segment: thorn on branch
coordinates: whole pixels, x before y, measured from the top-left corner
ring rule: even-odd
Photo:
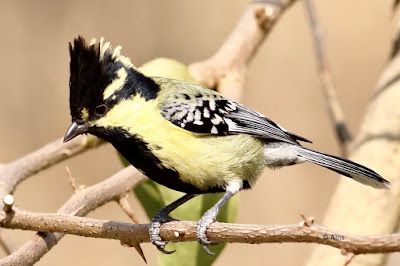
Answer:
[[[11,211],[12,209],[12,207],[15,201],[14,202],[14,197],[11,195],[9,194],[7,195],[3,198],[3,201],[4,205],[3,209],[6,213]]]
[[[73,177],[71,172],[69,168],[68,167],[67,165],[66,167],[66,171],[68,175],[69,181],[73,189],[74,193],[84,190],[87,187],[84,185],[79,185],[75,177]]]
[[[305,217],[305,215],[299,212],[298,213],[301,217],[304,220],[299,223],[300,228],[301,227],[310,227],[314,224],[315,218],[316,217]]]
[[[139,224],[139,222],[128,200],[130,194],[128,192],[127,194],[119,198],[118,203],[124,211],[130,218],[135,224]],[[141,244],[138,244],[130,245],[121,241],[121,245],[130,247],[134,247],[139,255],[140,255],[146,264],[147,264],[147,261],[145,257],[144,253],[140,245]]]
[[[146,264],[147,264],[147,260],[141,247],[140,244],[135,244],[133,245],[125,243],[122,241],[121,240],[121,245],[125,247],[130,247],[130,248],[134,247],[138,254],[139,254]]]

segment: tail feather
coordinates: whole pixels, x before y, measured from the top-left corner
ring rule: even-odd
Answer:
[[[338,173],[353,179],[356,181],[369,186],[380,189],[389,189],[391,184],[390,182],[380,176],[379,174],[368,168],[352,161],[342,158],[322,153],[305,148],[302,148],[299,152],[299,156],[305,160],[327,168]]]

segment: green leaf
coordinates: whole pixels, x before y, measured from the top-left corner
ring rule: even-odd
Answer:
[[[191,265],[204,266],[211,265],[222,251],[226,244],[220,244],[216,246],[211,246],[209,249],[217,255],[211,256],[206,253],[201,245],[196,242],[172,243],[171,241],[166,247],[167,250],[176,250],[174,254],[166,255],[160,252],[158,256],[158,261],[160,265],[167,266]],[[150,220],[157,210],[181,197],[183,193],[169,189],[150,180],[149,180],[133,189],[135,194],[143,206]],[[164,58],[158,58],[147,63],[138,69],[142,73],[149,76],[159,76],[182,80],[197,83],[190,75],[186,65],[175,60]],[[195,197],[178,208],[171,213],[172,217],[182,220],[196,221],[200,219],[205,212],[210,208],[223,196],[220,192],[216,194],[206,194]],[[227,202],[221,210],[217,218],[219,222],[235,222],[237,216],[238,202],[239,198],[237,194]],[[122,161],[125,166],[130,164],[120,155]]]

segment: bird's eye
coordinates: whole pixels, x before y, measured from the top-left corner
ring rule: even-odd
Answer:
[[[105,114],[105,113],[107,109],[106,105],[102,104],[103,105],[100,105],[95,108],[95,112],[97,115],[101,115]]]

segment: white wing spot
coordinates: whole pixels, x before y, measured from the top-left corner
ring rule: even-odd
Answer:
[[[218,134],[218,131],[216,127],[214,125],[211,130],[211,133],[214,134]]]
[[[212,124],[217,125],[220,123],[220,120],[216,118],[212,118],[214,119],[211,119]]]
[[[195,121],[200,121],[201,119],[201,113],[199,109],[196,109],[194,117]]]
[[[193,112],[189,112],[186,118],[187,123],[188,122],[192,122],[194,118]]]
[[[215,111],[216,107],[216,105],[215,101],[211,100],[209,102],[210,109],[213,111]]]
[[[199,121],[197,120],[192,123],[198,125],[203,125],[204,124],[203,121]]]
[[[222,121],[223,123],[223,118],[217,114],[214,115],[215,119],[214,117],[211,121],[214,125],[217,125],[221,123]]]
[[[204,107],[204,113],[203,114],[204,118],[210,118],[210,112],[207,107]]]

